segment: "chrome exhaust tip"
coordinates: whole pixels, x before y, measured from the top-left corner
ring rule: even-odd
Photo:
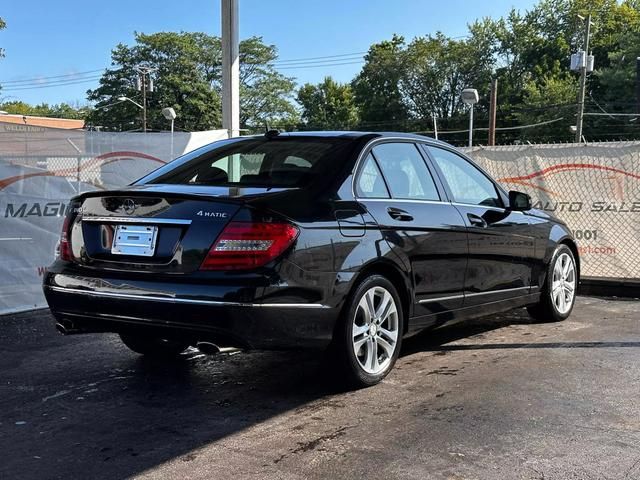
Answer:
[[[197,343],[196,344],[196,348],[202,353],[208,355],[215,355],[219,353],[220,353],[220,348],[216,345],[210,342],[199,342]]]
[[[64,320],[56,323],[55,327],[58,332],[63,335],[71,335],[83,333],[85,331],[75,327],[73,323],[69,321]]]
[[[56,323],[55,327],[58,332],[63,335],[68,335],[69,333],[68,329],[62,324],[60,323]]]

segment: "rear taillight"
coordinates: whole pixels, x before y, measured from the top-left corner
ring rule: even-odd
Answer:
[[[280,256],[294,241],[298,234],[298,229],[293,225],[286,223],[263,223],[241,222],[230,222],[224,229],[210,250],[201,266],[201,270],[227,270],[250,269],[262,266]]]
[[[69,235],[70,217],[69,215],[66,215],[63,222],[59,244],[58,249],[59,259],[66,261],[71,261],[73,257]]]

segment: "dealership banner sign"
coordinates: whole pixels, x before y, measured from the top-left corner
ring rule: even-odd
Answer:
[[[73,131],[43,128],[19,130],[19,125],[4,125],[0,122],[0,314],[27,310],[46,306],[41,289],[42,276],[53,260],[56,246],[69,199],[80,192],[118,187],[128,184],[183,153],[226,137],[226,131],[220,130],[205,132],[175,134],[172,139],[170,133],[112,133]]]
[[[640,142],[617,142],[611,143],[512,146],[477,148],[466,151],[475,161],[489,172],[508,190],[521,190],[531,195],[534,206],[565,221],[572,230],[578,242],[582,263],[582,276],[615,279],[640,279]]]
[[[0,122],[0,314],[46,306],[40,287],[43,275],[53,258],[68,200],[79,192],[124,186],[180,154],[227,136],[225,131],[177,133],[172,140],[170,134],[111,133],[57,130],[44,128],[21,129],[15,125],[6,127]],[[581,145],[543,145],[476,148],[468,153],[507,188],[525,191],[533,197],[534,206],[566,221],[578,240],[582,261],[582,276],[621,279],[640,279],[640,141]]]

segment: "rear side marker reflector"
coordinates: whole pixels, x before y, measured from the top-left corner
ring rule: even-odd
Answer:
[[[299,232],[295,226],[288,223],[265,223],[243,222],[230,222],[225,228],[209,251],[207,256],[201,266],[201,270],[237,270],[257,268],[263,266],[280,256],[285,250],[291,246],[297,237]]]

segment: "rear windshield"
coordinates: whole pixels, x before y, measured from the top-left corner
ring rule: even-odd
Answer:
[[[342,162],[353,141],[345,138],[311,138],[279,137],[274,139],[254,138],[232,143],[225,142],[219,147],[201,149],[185,156],[156,171],[146,178],[142,179],[141,183],[219,186],[292,187],[301,187],[331,171],[332,166]]]

